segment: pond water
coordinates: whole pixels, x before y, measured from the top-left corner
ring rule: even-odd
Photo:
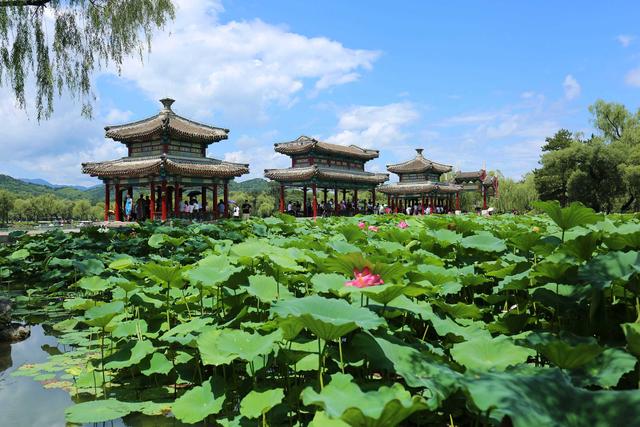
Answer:
[[[50,354],[55,354],[64,350],[63,346],[59,345],[55,337],[48,335],[41,325],[33,325],[31,329],[31,337],[21,342],[12,344],[0,343],[0,426],[21,427],[42,426],[51,427],[66,426],[64,409],[74,403],[69,394],[62,389],[45,389],[42,384],[30,377],[14,376],[10,374],[24,364],[45,362]],[[128,426],[133,427],[170,426],[174,427],[184,425],[175,419],[164,417],[151,417],[140,414],[104,423],[87,424],[87,426],[104,426],[113,427]]]

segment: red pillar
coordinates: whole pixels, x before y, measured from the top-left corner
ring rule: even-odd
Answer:
[[[201,191],[201,200],[202,204],[201,209],[204,214],[206,214],[207,202],[207,188],[206,186],[202,186]]]
[[[284,197],[285,199],[284,193],[285,195],[285,189],[284,185],[281,184],[280,187],[280,212],[283,213],[285,212],[285,202]]]
[[[150,185],[150,207],[149,205],[150,211],[150,218],[152,221],[155,220],[155,186],[154,182],[151,182]]]
[[[312,185],[312,195],[313,199],[312,200],[313,216],[314,220],[317,216],[317,187],[315,183],[313,184]]]
[[[175,182],[174,187],[174,216],[179,218],[180,214],[180,187],[178,182]]]
[[[431,213],[435,213],[435,197],[433,196],[431,196]]]
[[[104,220],[107,221],[109,220],[110,197],[110,187],[108,182],[105,182],[105,201],[104,216]]]
[[[214,215],[214,219],[215,217],[217,219],[219,215],[218,208],[218,185],[214,183],[213,190]]]
[[[121,213],[122,196],[121,191],[119,183],[115,183],[115,220],[118,221],[122,221],[122,211]]]
[[[456,192],[456,210],[460,210],[460,193],[458,192]]]
[[[303,211],[303,215],[301,216],[306,217],[307,215],[307,188],[305,187],[303,187],[303,205],[302,209]]]
[[[168,213],[167,204],[167,185],[166,181],[162,180],[161,191],[161,219],[162,221],[166,221]]]
[[[482,187],[483,199],[483,210],[486,210],[487,208],[487,194],[486,189],[483,185]]]
[[[227,218],[229,217],[229,210],[228,185],[228,181],[225,180],[224,183],[223,191],[224,203],[224,209],[225,207],[224,213],[224,217]]]
[[[387,198],[387,206],[390,208],[392,208],[391,199],[391,197],[388,193]]]
[[[354,198],[353,202],[354,206],[354,213],[356,213],[357,214],[359,210],[358,207],[358,191],[356,188],[354,191]]]
[[[421,214],[424,214],[425,210],[425,206],[426,200],[424,192],[421,196]]]

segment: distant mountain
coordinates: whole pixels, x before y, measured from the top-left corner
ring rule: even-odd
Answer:
[[[230,191],[240,191],[250,193],[256,193],[268,191],[269,187],[269,183],[267,180],[260,178],[255,178],[240,182],[231,181],[229,187]]]
[[[20,180],[27,183],[36,184],[46,186],[52,188],[63,188],[67,187],[74,188],[83,191],[85,191],[93,188],[97,186],[93,186],[87,187],[89,186],[71,185],[67,185],[53,184],[43,179],[37,178],[17,178]]]

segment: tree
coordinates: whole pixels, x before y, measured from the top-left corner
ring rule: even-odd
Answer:
[[[549,137],[545,138],[546,144],[541,148],[543,152],[556,151],[564,149],[569,147],[574,140],[572,134],[569,130],[563,129],[559,129],[553,137]]]
[[[532,203],[538,199],[538,194],[535,186],[533,173],[528,173],[519,181],[515,181],[510,178],[500,177],[500,189],[499,196],[495,201],[495,206],[498,211],[503,212],[513,212],[511,211],[525,212],[532,209]]]
[[[91,217],[91,211],[92,207],[90,203],[86,200],[80,200],[73,203],[72,215],[74,219],[86,220]]]
[[[0,188],[0,224],[7,224],[9,219],[9,214],[14,207],[15,199],[13,195],[9,192]]]
[[[541,168],[534,170],[534,183],[541,200],[558,200],[562,206],[566,206],[568,202],[568,192],[567,187],[570,174],[576,168],[576,153],[580,146],[579,141],[572,141],[572,143],[565,148],[552,150],[543,154],[540,160]],[[551,139],[557,140],[555,137]]]
[[[174,7],[170,0],[0,0],[0,84],[10,86],[20,107],[26,108],[26,84],[32,81],[35,86],[35,105],[38,119],[49,118],[53,111],[53,99],[56,92],[59,96],[64,91],[81,100],[83,115],[90,117],[92,113],[92,75],[94,71],[112,65],[119,69],[125,58],[135,53],[141,56],[145,49],[149,49],[153,30],[164,26],[166,22],[174,17]]]

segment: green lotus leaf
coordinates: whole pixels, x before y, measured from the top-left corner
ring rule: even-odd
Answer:
[[[96,306],[96,302],[90,299],[76,297],[74,298],[68,299],[64,301],[63,306],[65,309],[70,311],[77,310],[86,310],[92,307]]]
[[[612,280],[620,279],[627,280],[629,276],[637,271],[633,265],[640,265],[640,252],[636,251],[623,252],[619,251],[614,251],[603,254],[600,254],[591,259],[588,263],[580,268],[579,277],[583,280],[596,286],[601,289],[611,284]]]
[[[85,313],[84,322],[91,326],[105,327],[111,320],[115,316],[123,312],[124,310],[124,304],[119,301],[111,302],[90,308]]]
[[[136,259],[130,256],[126,255],[119,255],[116,259],[109,264],[109,269],[120,270],[124,270],[128,269],[132,267],[136,264]]]
[[[124,338],[132,336],[137,336],[139,333],[143,335],[148,331],[148,325],[146,321],[142,319],[135,319],[133,320],[123,321],[118,323],[115,327],[112,332],[112,336],[115,338]]]
[[[219,413],[222,409],[224,401],[226,396],[222,390],[212,390],[212,385],[210,381],[206,381],[200,386],[195,387],[187,392],[175,401],[172,407],[172,413],[180,421],[191,424],[201,421],[210,415]]]
[[[279,285],[273,277],[262,275],[253,275],[248,278],[250,286],[246,287],[248,293],[258,298],[261,302],[270,303],[278,299],[284,299],[293,298],[293,294],[283,285]]]
[[[511,340],[503,335],[492,339],[477,337],[471,340],[460,343],[454,344],[450,351],[452,357],[455,361],[469,369],[477,371],[495,370],[502,371],[511,366],[526,362],[528,358],[537,354],[533,350],[513,344]]]
[[[121,402],[115,399],[107,399],[105,400],[98,400],[85,402],[73,405],[65,409],[66,422],[81,424],[104,422],[123,417],[136,410],[136,404],[132,404],[127,402]]]
[[[590,362],[603,352],[604,348],[595,343],[577,343],[573,345],[563,340],[553,340],[549,342],[536,345],[537,350],[558,367],[565,369],[574,369],[582,366]]]
[[[460,241],[460,245],[464,248],[471,249],[483,252],[501,252],[506,251],[507,247],[504,241],[488,233],[484,233],[482,234],[477,234],[465,237]]]
[[[586,207],[578,202],[574,202],[565,208],[562,209],[558,201],[546,201],[544,202],[534,202],[533,206],[547,214],[563,232],[577,226],[581,226],[594,223],[600,220],[601,216],[597,214],[591,209]]]
[[[640,357],[640,323],[625,323],[621,325],[627,342],[627,347],[630,352],[637,357]]]
[[[340,419],[332,419],[327,416],[325,412],[321,411],[316,411],[312,420],[309,424],[309,427],[348,427],[350,425]]]
[[[343,288],[343,293],[362,294],[374,301],[383,304],[387,304],[399,296],[404,294],[408,287],[404,285],[383,284],[375,286],[363,288],[351,287],[347,287]]]
[[[185,272],[184,276],[191,284],[196,285],[200,284],[206,288],[210,288],[215,287],[227,281],[232,275],[241,270],[241,268],[232,265],[227,257],[214,255],[205,258],[199,262],[197,266]]]
[[[326,245],[331,248],[335,251],[341,254],[345,254],[361,252],[361,249],[353,244],[346,241],[340,240],[332,240]]]
[[[151,236],[148,240],[148,245],[153,248],[156,249],[160,248],[164,243],[168,243],[176,247],[181,245],[187,239],[183,238],[177,238],[171,237],[165,234],[159,233],[160,234],[155,234]]]
[[[429,235],[433,237],[437,242],[440,246],[445,247],[451,246],[456,244],[462,240],[463,236],[453,231],[445,229],[439,229],[435,230],[429,231]]]
[[[265,242],[260,240],[247,240],[235,245],[231,249],[231,253],[239,257],[256,258],[262,257],[267,254],[272,250],[272,246]]]
[[[105,369],[120,369],[137,365],[150,354],[154,353],[155,349],[150,340],[135,340],[129,342],[121,347],[117,352],[105,358]]]
[[[315,275],[311,278],[311,282],[314,290],[319,293],[328,293],[337,294],[344,289],[346,283],[349,279],[342,275],[333,273],[332,274],[320,273]]]
[[[358,328],[367,330],[376,328],[384,324],[383,320],[368,309],[354,306],[343,300],[330,299],[314,295],[309,297],[277,302],[271,308],[271,312],[282,318],[293,317],[318,337],[325,340],[334,340]]]
[[[209,328],[200,334],[197,340],[197,345],[201,355],[203,363],[209,365],[222,365],[227,364],[238,358],[247,361],[251,361],[261,355],[266,355],[272,353],[277,347],[277,342],[282,339],[282,332],[279,330],[267,335],[254,334],[239,330],[231,329],[221,329]]]
[[[416,411],[425,410],[428,406],[422,397],[414,396],[401,385],[395,382],[391,387],[383,386],[374,391],[363,392],[353,380],[352,376],[348,374],[337,373],[332,375],[330,383],[319,393],[308,387],[303,390],[301,394],[302,401],[306,405],[313,405],[321,407],[328,417],[335,419],[341,419],[352,426],[373,427],[389,427],[398,425]]]
[[[184,281],[182,277],[183,269],[178,265],[163,265],[152,262],[150,262],[143,265],[140,270],[144,274],[165,285],[178,288],[184,286]]]
[[[10,254],[7,258],[12,261],[21,261],[27,258],[30,254],[29,250],[23,248],[15,251]]]
[[[283,401],[284,397],[284,391],[281,387],[280,388],[272,389],[262,392],[252,391],[245,396],[240,403],[240,414],[248,419],[258,418],[275,406]]]
[[[640,390],[624,391],[587,391],[581,388],[574,387],[560,370],[551,368],[543,369],[527,370],[523,373],[511,372],[499,372],[478,374],[465,380],[465,386],[471,402],[482,413],[487,415],[498,424],[506,416],[510,417],[513,427],[537,427],[541,426],[566,427],[627,425],[628,421],[640,418]]]
[[[92,258],[88,258],[90,259],[85,259],[81,261],[74,260],[73,263],[74,267],[83,275],[97,275],[101,274],[104,270],[104,264],[98,259]]]
[[[144,376],[149,376],[153,374],[161,374],[165,375],[169,373],[173,368],[172,363],[168,360],[164,354],[156,352],[153,355],[149,363],[149,368],[140,371]]]
[[[474,304],[467,304],[460,302],[453,304],[447,304],[443,302],[436,302],[437,306],[450,316],[454,318],[468,318],[472,319],[477,320],[482,318],[482,311]]]
[[[101,278],[98,276],[90,276],[88,277],[84,277],[77,282],[76,285],[81,288],[91,292],[99,292],[107,290],[111,288],[111,284],[105,279]]]
[[[571,373],[572,379],[574,383],[582,387],[597,386],[605,388],[611,388],[616,386],[623,375],[634,370],[637,360],[635,357],[623,350],[614,348],[608,348],[597,357],[591,361]]]

